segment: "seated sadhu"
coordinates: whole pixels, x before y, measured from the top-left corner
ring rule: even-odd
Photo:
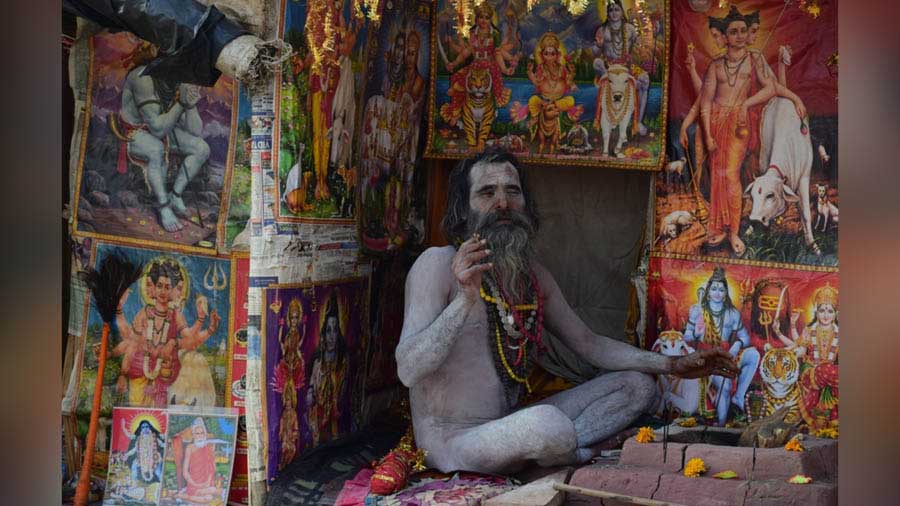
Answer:
[[[490,150],[460,162],[450,174],[447,210],[441,225],[453,245],[427,249],[417,260],[407,276],[404,323],[396,354],[399,378],[410,390],[410,402],[416,445],[427,452],[426,465],[443,471],[460,470],[493,473],[515,472],[530,460],[542,465],[582,464],[594,457],[591,446],[616,434],[658,403],[653,373],[666,373],[690,379],[713,374],[734,378],[737,369],[730,355],[720,349],[706,350],[679,357],[665,357],[592,332],[570,307],[550,273],[533,256],[533,242],[539,226],[538,214],[521,168],[513,154]],[[613,371],[523,408],[520,403],[530,388],[526,380],[542,346],[542,333],[546,328],[594,366]]]

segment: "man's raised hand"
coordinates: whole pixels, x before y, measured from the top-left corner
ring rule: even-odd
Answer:
[[[674,358],[671,363],[670,373],[676,376],[691,379],[714,375],[730,378],[736,377],[739,371],[732,356],[722,349],[708,349],[694,352],[688,355]]]
[[[462,243],[454,256],[451,264],[454,276],[457,282],[459,294],[471,302],[477,301],[480,296],[482,273],[492,268],[493,263],[479,263],[490,254],[490,250],[486,248],[486,241],[476,233],[470,238]]]

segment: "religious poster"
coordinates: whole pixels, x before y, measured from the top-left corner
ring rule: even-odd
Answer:
[[[733,2],[672,2],[672,70],[668,162],[656,182],[654,251],[709,257],[738,258],[786,264],[837,266],[839,215],[838,168],[838,59],[837,34],[838,2],[795,2],[749,0]]]
[[[230,260],[209,256],[193,255],[94,241],[92,264],[96,269],[107,256],[117,254],[142,268],[141,276],[124,295],[110,338],[102,394],[101,411],[108,414],[114,406],[165,408],[170,405],[185,405],[201,407],[226,406],[226,385],[229,381],[230,341],[227,322],[230,314],[229,278]],[[84,309],[87,313],[84,345],[76,410],[81,416],[90,413],[98,364],[102,320],[92,301]]]
[[[784,406],[793,420],[801,421],[812,434],[822,429],[836,428],[838,421],[839,280],[837,272],[821,268],[804,270],[775,268],[767,266],[709,262],[687,259],[653,257],[650,262],[648,292],[647,344],[654,351],[671,356],[684,355],[698,349],[720,348],[730,352],[741,371],[735,381],[718,376],[699,379],[675,379],[663,376],[660,381],[663,395],[659,409],[674,408],[685,416],[694,416],[703,423],[720,425],[741,424],[767,416]]]
[[[248,467],[247,438],[244,412],[245,414],[247,387],[247,373],[249,270],[250,259],[249,253],[233,252],[231,258],[231,302],[232,316],[229,329],[232,340],[230,381],[226,388],[226,396],[229,400],[228,406],[237,408],[241,416],[238,430],[236,451],[233,474],[229,496],[229,501],[241,504],[248,504]]]
[[[281,32],[285,41],[291,44],[295,53],[276,78],[274,153],[275,183],[275,220],[280,221],[321,221],[339,223],[354,223],[356,214],[357,154],[359,112],[356,107],[362,96],[364,67],[365,21],[359,18],[350,2],[343,0],[335,1],[282,0]]]
[[[354,430],[356,413],[360,400],[358,371],[362,370],[362,323],[367,316],[365,310],[368,293],[367,278],[351,278],[323,285],[278,285],[264,290],[265,310],[263,321],[265,388],[265,406],[269,480],[273,479],[278,471],[303,452]]]
[[[232,145],[233,167],[230,181],[227,192],[222,196],[225,203],[224,219],[219,221],[221,225],[218,234],[220,252],[234,251],[249,251],[251,191],[251,178],[250,159],[253,142],[261,142],[254,139],[251,132],[251,107],[247,89],[237,84],[238,92],[235,141]]]
[[[166,445],[167,423],[167,415],[165,410],[148,408],[125,408],[115,407],[112,416],[110,452],[108,463],[108,475],[102,505],[107,506],[156,506],[158,502],[163,469],[163,457]]]
[[[372,287],[369,308],[369,335],[365,361],[366,367],[365,389],[367,393],[374,392],[399,384],[396,361],[394,353],[399,340],[403,324],[405,287],[406,275],[411,265],[403,255],[391,259],[379,262],[372,268]]]
[[[668,4],[665,0],[573,2],[569,8],[556,2],[526,2],[518,0],[487,0],[474,7],[472,27],[460,27],[454,1],[439,0],[432,37],[431,102],[425,157],[463,158],[488,146],[500,146],[531,162],[657,170],[663,163],[667,103],[669,19]]]
[[[168,416],[168,429],[159,506],[206,505],[221,505],[226,504],[234,459],[238,418],[237,414],[214,414],[203,412],[179,412],[171,409]]]
[[[143,244],[163,244],[193,251],[215,250],[230,172],[236,105],[235,84],[224,75],[209,89],[141,74],[160,49],[127,32],[103,33],[91,37],[87,105],[77,169],[73,230],[81,235],[109,239],[122,239]]]
[[[422,214],[423,195],[415,194],[415,175],[421,152],[420,141],[424,133],[420,127],[427,107],[426,98],[430,52],[432,2],[427,0],[405,0],[384,5],[381,25],[370,33],[367,50],[367,83],[364,95],[360,139],[360,177],[359,186],[361,242],[365,249],[374,252],[393,250],[424,234]]]

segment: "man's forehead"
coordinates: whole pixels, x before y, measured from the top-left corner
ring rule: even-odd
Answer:
[[[470,178],[473,188],[487,185],[508,184],[520,184],[518,172],[514,166],[507,160],[502,162],[479,162],[474,165],[470,172]]]

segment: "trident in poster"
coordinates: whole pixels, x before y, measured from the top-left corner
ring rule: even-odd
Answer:
[[[202,286],[213,293],[214,307],[216,306],[218,292],[225,289],[227,285],[227,277],[223,268],[215,263],[213,263],[205,272]]]

